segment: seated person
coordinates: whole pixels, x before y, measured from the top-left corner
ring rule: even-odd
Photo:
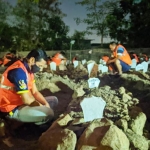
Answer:
[[[57,67],[58,66],[61,64],[66,64],[67,59],[65,57],[65,52],[60,52],[56,53],[52,58],[50,58],[49,64],[51,62],[55,62]]]
[[[133,52],[130,52],[129,54],[131,59],[136,59],[136,62],[139,63],[140,62],[138,56],[138,55]]]
[[[34,73],[39,72],[41,68],[42,68],[46,65],[47,57],[46,53],[42,50],[32,50],[23,61],[19,60],[18,60],[12,64],[6,69],[2,75],[2,78],[0,88],[0,111],[4,113],[5,113],[8,118],[17,120],[23,122],[25,122],[34,123],[38,125],[43,124],[52,119],[54,115],[53,109],[54,105],[58,103],[58,99],[54,96],[52,96],[44,97],[38,90],[35,83],[34,77]]]
[[[123,72],[126,72],[130,70],[132,62],[130,57],[127,51],[122,45],[118,44],[118,46],[115,42],[111,42],[109,46],[110,50],[111,50],[112,54],[111,58],[107,61],[107,65],[110,65],[113,69],[114,73],[115,72],[117,71],[120,76]]]

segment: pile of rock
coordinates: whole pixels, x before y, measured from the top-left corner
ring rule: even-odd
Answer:
[[[82,79],[79,83],[75,83],[75,80],[70,80],[67,76],[63,76],[63,77],[46,73],[42,74],[36,74],[38,88],[47,88],[48,84],[52,83],[57,85],[57,82],[61,82],[69,86],[74,92],[70,103],[65,113],[57,120],[53,124],[39,139],[39,147],[46,150],[51,149],[59,149],[63,150],[67,149],[72,150],[76,149],[79,150],[86,150],[99,149],[106,150],[110,149],[117,150],[127,150],[131,149],[148,150],[149,144],[149,140],[145,137],[143,132],[146,120],[146,116],[145,115],[140,108],[136,106],[139,102],[138,98],[134,98],[131,92],[127,92],[125,88],[121,87],[117,90],[112,90],[110,86],[106,86],[99,88],[89,89],[88,86],[87,81],[83,80]],[[97,119],[91,122],[84,122],[83,112],[80,106],[80,102],[86,97],[90,97],[92,96],[102,97],[106,102],[106,106],[104,112],[104,119]],[[41,82],[45,80],[45,86],[41,87],[42,83]]]

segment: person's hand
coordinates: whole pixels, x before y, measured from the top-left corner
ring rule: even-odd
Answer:
[[[107,64],[107,65],[111,63],[111,60],[108,60],[106,64]]]
[[[48,104],[47,102],[44,106],[48,107],[49,109],[50,107],[49,102]]]

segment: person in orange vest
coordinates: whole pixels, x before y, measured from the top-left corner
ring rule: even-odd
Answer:
[[[112,55],[111,59],[108,60],[107,65],[111,65],[113,67],[114,71],[117,71],[120,76],[123,72],[126,72],[130,70],[132,62],[130,57],[126,49],[120,44],[117,45],[115,42],[111,42],[109,45],[109,47],[112,53]]]
[[[75,61],[78,60],[78,54],[75,54],[75,55],[72,60],[73,63]]]
[[[148,61],[148,56],[144,53],[142,53],[142,54],[144,61],[148,62],[146,61]]]
[[[43,124],[47,122],[53,118],[54,114],[53,110],[56,105],[57,105],[58,101],[57,97],[53,96],[44,97],[37,89],[34,77],[34,73],[38,72],[38,71],[46,65],[47,57],[47,56],[44,50],[39,49],[37,50],[32,50],[23,61],[19,60],[18,60],[12,64],[6,69],[2,75],[2,77],[0,87],[0,111],[6,114],[7,117],[11,119],[15,119],[22,122],[27,122],[34,123],[38,125]]]
[[[102,60],[106,62],[106,65],[109,60],[110,59],[109,56],[105,55],[103,57],[102,55]],[[108,67],[109,71],[113,71],[113,70],[110,64]]]
[[[58,66],[63,63],[65,64],[67,59],[65,57],[65,53],[63,52],[59,52],[57,53],[51,58],[50,62],[55,62],[56,64],[56,66]]]
[[[3,64],[3,60],[4,59],[0,58],[0,66]]]
[[[132,52],[129,53],[131,59],[135,59],[138,64],[140,62],[138,57],[137,54],[136,54]]]
[[[14,50],[10,51],[10,52],[5,54],[3,57],[3,62],[2,66],[7,66],[5,67],[10,66],[8,65],[15,61],[17,60],[16,53],[17,53],[16,50]]]

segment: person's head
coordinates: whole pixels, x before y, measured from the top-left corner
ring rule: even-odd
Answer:
[[[35,50],[37,49],[35,49],[31,51],[26,57],[28,64],[30,68],[33,73],[39,72],[41,70],[46,66],[47,62],[47,56],[45,52],[46,51],[44,51],[40,49]]]
[[[60,54],[62,54],[64,56],[67,54],[63,51],[61,51]]]
[[[111,42],[109,45],[110,50],[113,51],[114,51],[117,45],[116,42]]]

